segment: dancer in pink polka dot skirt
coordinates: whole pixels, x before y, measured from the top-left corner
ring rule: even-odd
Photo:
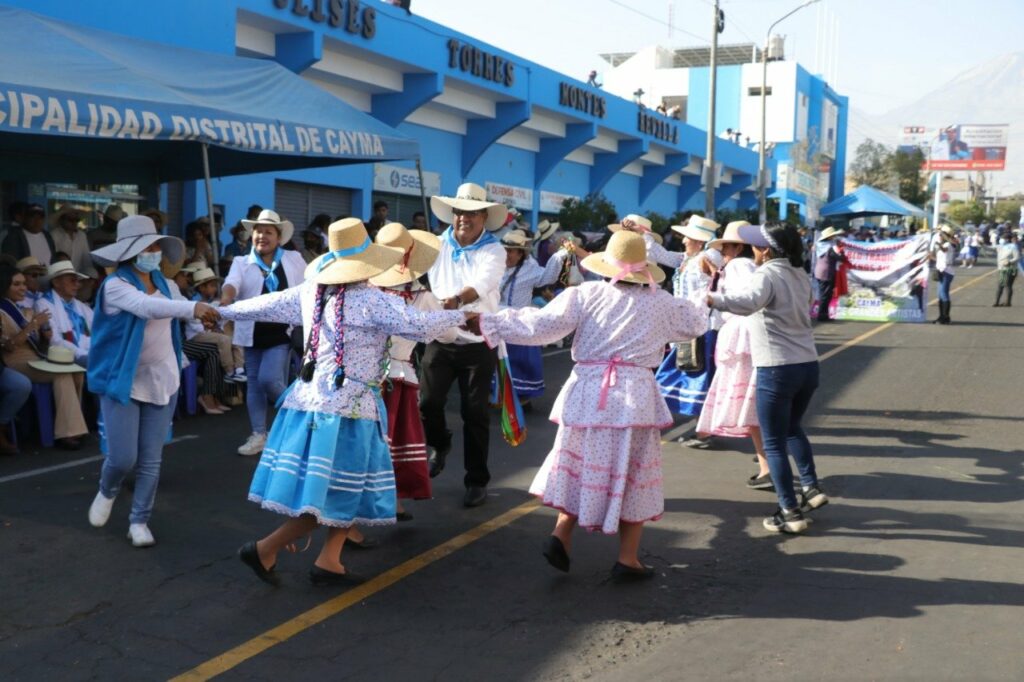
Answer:
[[[508,309],[471,320],[471,327],[478,326],[489,346],[502,341],[524,345],[545,345],[575,332],[571,353],[576,365],[552,407],[551,420],[560,425],[553,446],[529,491],[560,512],[554,531],[544,546],[544,555],[555,568],[568,572],[572,531],[576,525],[620,536],[619,558],[611,570],[615,578],[624,580],[653,577],[653,570],[640,562],[638,554],[643,523],[659,519],[664,509],[661,460],[660,430],[672,423],[672,417],[661,395],[653,371],[661,361],[666,341],[693,338],[705,333],[707,314],[691,301],[677,299],[655,285],[665,277],[659,267],[649,262],[641,235],[623,231],[612,235],[605,252],[592,254],[581,262],[583,268],[607,278],[605,282],[589,282],[567,289],[542,309]]]

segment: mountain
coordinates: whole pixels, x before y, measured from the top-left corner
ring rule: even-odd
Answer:
[[[991,173],[991,184],[1000,195],[1024,190],[1024,86],[1024,51],[1004,55],[972,67],[958,75],[942,86],[911,103],[875,117],[850,106],[847,160],[852,161],[857,146],[867,137],[895,147],[900,127],[912,125],[936,127],[958,123],[1010,123],[1006,171]]]

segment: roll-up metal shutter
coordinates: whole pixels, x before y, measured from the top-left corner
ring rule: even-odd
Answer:
[[[317,214],[324,213],[330,215],[332,220],[340,216],[350,216],[352,209],[352,191],[348,189],[321,185],[275,180],[275,201],[274,210],[284,218],[291,221],[295,226],[295,243],[301,244],[301,234]]]
[[[399,222],[407,226],[411,226],[413,214],[417,212],[423,212],[423,202],[420,196],[393,194],[391,193],[373,193],[373,203],[379,201],[383,201],[387,203],[389,211],[389,220]]]

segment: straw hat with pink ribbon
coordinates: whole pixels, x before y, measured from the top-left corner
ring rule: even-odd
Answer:
[[[611,236],[604,251],[592,254],[581,261],[581,266],[587,270],[609,278],[613,284],[622,281],[640,284],[649,284],[653,287],[665,279],[665,274],[659,266],[647,260],[646,246],[642,235],[631,231],[621,230]]]

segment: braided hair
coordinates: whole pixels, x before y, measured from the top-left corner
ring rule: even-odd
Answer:
[[[326,285],[318,284],[317,289],[312,324],[304,355],[308,358],[302,367],[300,374],[301,379],[308,384],[313,378],[317,361],[325,307],[328,298]],[[334,384],[336,389],[342,385],[345,377],[344,366],[344,318],[345,286],[341,284],[338,288],[334,298],[335,320],[334,362],[336,367],[334,375]]]
[[[301,368],[300,375],[301,379],[307,383],[311,382],[314,374],[317,357],[324,310],[326,299],[326,285],[318,283],[311,329],[303,356],[308,358]]]

